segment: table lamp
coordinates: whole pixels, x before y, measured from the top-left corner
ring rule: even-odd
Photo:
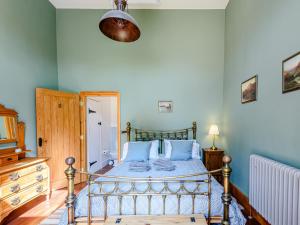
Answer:
[[[213,144],[211,148],[213,150],[217,150],[217,147],[215,145],[215,137],[219,135],[219,129],[217,125],[213,125],[210,127],[209,134],[209,135],[213,135]]]

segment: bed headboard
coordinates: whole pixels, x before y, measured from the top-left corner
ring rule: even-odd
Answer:
[[[183,129],[173,130],[164,130],[166,131],[158,130],[150,130],[140,129],[132,127],[130,122],[127,122],[126,132],[125,130],[121,133],[126,133],[128,142],[133,141],[146,141],[159,140],[159,153],[162,153],[162,148],[164,139],[177,140],[183,140],[196,139],[197,133],[197,123],[195,122],[192,123],[192,127]]]

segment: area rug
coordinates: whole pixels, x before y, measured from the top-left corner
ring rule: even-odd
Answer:
[[[56,210],[56,211],[52,213],[49,217],[41,222],[40,225],[55,225],[59,224],[59,220],[61,217],[64,211],[65,207],[63,207]]]

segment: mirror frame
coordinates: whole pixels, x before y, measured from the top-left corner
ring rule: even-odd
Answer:
[[[16,121],[15,128],[16,136],[15,134],[15,139],[0,140],[0,144],[16,143],[17,145],[18,139],[18,114],[15,110],[11,109],[5,108],[5,106],[0,104],[0,116],[7,116],[14,117]]]

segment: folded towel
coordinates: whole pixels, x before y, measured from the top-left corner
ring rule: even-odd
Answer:
[[[134,172],[147,172],[152,169],[150,168],[152,167],[149,167],[145,168],[130,168],[129,171]]]
[[[152,163],[154,164],[152,165],[155,165],[162,166],[160,165],[165,166],[169,166],[173,165],[172,161],[168,159],[158,159]]]
[[[146,172],[150,170],[151,169],[151,165],[150,167],[149,163],[145,162],[133,162],[129,164],[129,171],[136,172]]]
[[[158,171],[174,171],[176,168],[176,166],[174,165],[170,167],[163,167],[155,166],[155,170]]]
[[[160,171],[172,171],[176,169],[176,167],[177,166],[173,165],[172,161],[171,161],[168,159],[157,159],[157,160],[153,162],[153,163],[155,170]]]

